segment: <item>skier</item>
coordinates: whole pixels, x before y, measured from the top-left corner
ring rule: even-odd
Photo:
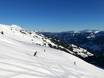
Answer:
[[[2,32],[1,30],[1,34],[4,34],[3,30]]]
[[[37,53],[37,50],[34,54],[35,57]]]
[[[45,52],[46,52],[45,48],[44,51]]]
[[[76,65],[76,62],[74,60],[74,65]]]

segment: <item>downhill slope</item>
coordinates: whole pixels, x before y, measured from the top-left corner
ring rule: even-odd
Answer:
[[[35,33],[35,37],[31,35],[27,34],[24,34],[20,33],[20,30],[21,28],[14,26],[13,25],[12,30],[11,32],[11,27],[7,26],[0,26],[0,32],[4,32],[0,34],[0,78],[104,78],[104,70],[103,70],[92,65],[87,63],[84,61],[72,55],[59,50],[53,49],[47,46],[47,47],[42,45],[47,45],[47,43],[45,42],[52,43],[48,40],[47,40],[44,42],[44,40],[41,40],[45,37],[40,36]],[[34,53],[37,52],[36,56],[34,56]],[[54,45],[56,44],[51,43]],[[39,44],[41,45],[36,45]]]

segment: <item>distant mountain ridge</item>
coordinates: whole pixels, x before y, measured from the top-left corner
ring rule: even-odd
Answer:
[[[104,68],[104,31],[92,30],[85,30],[77,32],[72,31],[64,32],[53,33],[49,32],[43,32],[44,35],[48,37],[51,37],[55,39],[59,40],[65,44],[70,45],[68,44],[73,44],[83,48],[94,54],[94,57],[92,58],[88,58],[88,62],[89,62]]]
[[[55,38],[65,42],[66,43],[70,44],[74,44],[78,46],[82,47],[90,51],[91,49],[91,52],[96,52],[94,53],[98,52],[96,51],[103,52],[103,50],[104,46],[102,46],[104,43],[103,38],[104,40],[104,31],[92,30],[85,30],[77,32],[72,31],[64,32],[57,33],[43,32],[44,35],[50,37],[55,37]],[[95,45],[99,48],[92,48],[96,46]]]

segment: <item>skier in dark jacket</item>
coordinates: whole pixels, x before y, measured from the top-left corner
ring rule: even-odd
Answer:
[[[74,65],[76,65],[76,62],[74,60]]]
[[[45,48],[44,51],[45,52],[46,52]]]
[[[37,50],[34,54],[35,57],[37,53]]]

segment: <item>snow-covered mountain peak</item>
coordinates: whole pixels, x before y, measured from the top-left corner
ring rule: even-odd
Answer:
[[[30,43],[39,45],[44,46],[48,46],[48,44],[56,45],[53,43],[48,39],[47,39],[41,34],[31,31],[27,31],[21,27],[17,25],[10,25],[0,24],[0,31],[2,34],[3,36],[19,41],[25,41],[25,39],[27,43]]]
[[[17,25],[12,24],[12,25],[0,24],[0,29],[3,28],[1,29],[8,28],[12,28],[17,30],[21,30],[23,28]]]
[[[18,33],[17,34],[22,30],[24,30],[19,26],[15,25],[11,24],[13,25],[0,24],[0,32],[4,32],[6,36],[8,33],[8,37],[10,34]]]
[[[15,29],[17,30],[21,30],[24,29],[20,26],[12,24],[10,27]]]
[[[79,31],[76,33],[80,32],[78,33],[95,33],[95,34],[101,31],[97,30],[90,30],[86,29],[86,30]]]

